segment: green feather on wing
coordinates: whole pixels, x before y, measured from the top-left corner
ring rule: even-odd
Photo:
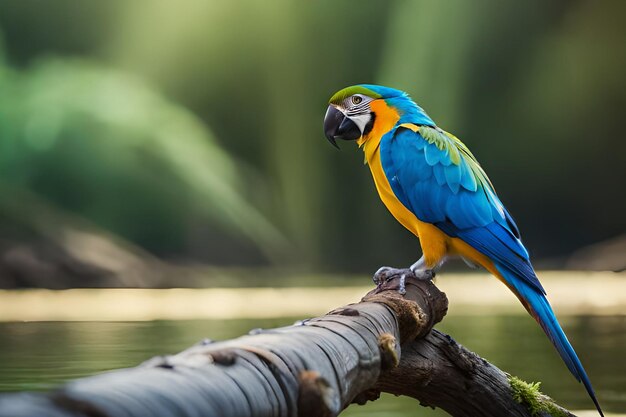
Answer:
[[[468,166],[475,177],[483,186],[487,186],[493,192],[495,190],[491,182],[482,168],[474,156],[464,143],[454,135],[439,128],[435,128],[427,126],[419,126],[419,134],[428,142],[435,145],[439,149],[443,151],[447,151],[451,162],[455,165],[459,165],[463,159]]]

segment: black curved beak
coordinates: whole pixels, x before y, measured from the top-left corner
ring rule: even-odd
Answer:
[[[336,139],[350,140],[358,140],[361,136],[361,132],[357,125],[349,118],[345,116],[342,112],[332,105],[328,107],[324,120],[324,132],[329,142],[338,149],[340,149],[336,142]]]

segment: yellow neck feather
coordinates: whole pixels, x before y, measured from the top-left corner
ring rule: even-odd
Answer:
[[[368,134],[360,138],[357,142],[358,146],[363,148],[365,156],[365,162],[371,165],[373,159],[378,150],[382,136],[391,130],[400,118],[399,114],[395,109],[388,106],[384,100],[379,99],[371,102],[370,107],[371,111],[375,114],[375,119],[373,128]]]

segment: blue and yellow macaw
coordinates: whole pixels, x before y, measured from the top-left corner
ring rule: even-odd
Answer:
[[[420,239],[423,256],[409,268],[418,276],[431,276],[450,256],[460,256],[468,263],[481,266],[499,279],[513,291],[527,310],[538,322],[555,347],[572,374],[585,386],[599,413],[603,414],[585,370],[560,325],[546,297],[546,293],[535,273],[515,222],[499,199],[491,182],[469,149],[455,136],[439,128],[433,121],[405,92],[382,86],[363,84],[342,89],[332,96],[324,121],[325,135],[335,147],[337,139],[354,140],[363,150],[378,192],[384,204],[400,223]]]

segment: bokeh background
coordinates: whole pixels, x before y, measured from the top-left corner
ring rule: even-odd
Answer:
[[[0,13],[0,288],[17,288],[231,286],[344,284],[357,275],[360,283],[381,265],[408,265],[419,257],[419,242],[394,220],[379,200],[361,152],[347,142],[339,153],[324,140],[322,122],[328,99],[339,88],[358,83],[384,84],[407,91],[441,127],[456,134],[469,146],[489,174],[501,198],[516,219],[536,265],[543,269],[626,270],[626,142],[623,136],[626,105],[626,3],[622,1],[394,1],[279,0],[144,2],[120,0],[1,0]],[[22,350],[24,327],[6,324],[5,356]],[[616,315],[600,332],[613,353],[624,347],[609,335],[626,329],[622,316]],[[623,375],[605,382],[617,407],[626,404]],[[506,319],[484,332],[496,335],[490,352],[502,352]],[[64,324],[60,333],[35,335],[60,341],[81,339]],[[574,331],[585,341],[596,326],[582,319]],[[582,389],[573,383],[571,397],[581,400]],[[28,382],[5,389],[33,388]],[[107,368],[100,362],[84,372]],[[86,335],[90,347],[101,343]],[[234,328],[255,327],[247,322]]]
[[[121,249],[140,249],[167,262],[236,266],[275,266],[325,271],[369,272],[384,264],[408,264],[419,256],[419,243],[392,218],[379,201],[361,154],[348,144],[338,153],[324,142],[321,126],[328,96],[344,86],[365,82],[386,84],[408,91],[442,127],[459,135],[475,153],[518,222],[536,262],[563,268],[576,250],[607,240],[623,244],[626,227],[626,142],[622,137],[626,100],[625,3],[618,1],[480,2],[393,1],[389,2],[199,1],[141,3],[122,1],[59,1],[4,0],[0,6],[0,158],[3,276],[15,275],[13,285],[31,285],[15,268],[55,269],[54,260],[64,254],[89,264],[82,239],[60,239],[58,229],[79,227],[103,238],[114,238]],[[626,266],[623,256],[592,265],[596,269],[618,269]]]

